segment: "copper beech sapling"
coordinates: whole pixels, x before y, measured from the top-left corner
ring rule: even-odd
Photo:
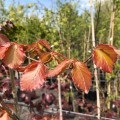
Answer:
[[[88,93],[91,85],[91,73],[89,69],[87,67],[86,62],[82,62],[77,60],[78,59],[68,59],[59,53],[54,52],[51,48],[50,44],[45,40],[39,40],[30,45],[22,45],[18,43],[14,42],[10,42],[6,36],[2,34],[0,34],[0,58],[4,64],[10,68],[16,70],[24,72],[21,76],[20,85],[20,89],[24,91],[30,91],[34,90],[38,88],[41,88],[48,77],[54,77],[60,74],[66,70],[66,69],[70,69],[71,70],[72,80],[76,87],[82,90],[86,93]],[[100,69],[106,72],[111,73],[113,69],[115,63],[120,53],[120,51],[115,49],[113,46],[105,44],[100,44],[94,48],[92,53],[91,58],[92,59],[94,64]],[[48,68],[46,63],[48,63],[53,60],[56,60],[58,63],[55,68],[51,69],[49,67]],[[31,59],[31,63],[25,66],[22,66],[26,58]],[[32,56],[26,56],[28,52]],[[34,58],[39,58],[40,59],[36,59]]]
[[[110,45],[104,44],[100,44],[94,48],[92,53],[90,57],[85,61],[80,61],[75,58],[73,59],[69,59],[64,56],[63,55],[52,50],[50,45],[48,41],[44,40],[39,40],[35,42],[30,45],[25,44],[20,44],[16,42],[10,42],[8,38],[3,34],[0,34],[0,57],[2,64],[15,71],[22,72],[22,74],[20,77],[20,86],[18,85],[21,91],[28,92],[30,92],[40,88],[44,87],[44,84],[47,80],[47,78],[56,77],[61,74],[67,70],[71,76],[72,80],[72,81],[77,88],[80,89],[86,93],[88,93],[91,86],[91,82],[92,76],[90,71],[87,66],[87,63],[91,58],[96,67],[106,72],[111,73],[112,73],[115,63],[117,59],[120,54],[120,50],[118,50],[114,47]],[[51,93],[49,94],[44,94],[42,101],[46,103],[45,104],[45,105],[53,103],[55,99],[54,95]],[[25,100],[27,104],[30,103],[31,99],[32,99],[31,95],[23,94],[21,95],[23,98]],[[54,68],[50,68],[49,62],[54,61],[57,63],[55,67]],[[51,88],[49,89],[56,88],[57,84],[55,82],[54,85],[48,88]],[[64,89],[64,86],[67,86],[63,84],[62,89]],[[29,62],[26,62],[27,59],[29,59]]]

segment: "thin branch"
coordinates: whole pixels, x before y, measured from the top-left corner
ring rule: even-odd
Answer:
[[[18,106],[17,101],[18,103],[17,92],[16,85],[15,85],[14,72],[12,69],[9,69],[10,73],[11,83],[12,87],[13,97],[15,104],[15,109],[17,116],[18,114]]]
[[[1,65],[5,72],[7,77],[9,76],[7,71],[4,65]]]
[[[63,120],[62,110],[62,106],[61,93],[61,85],[60,76],[58,74],[58,97],[59,103],[59,107],[60,117],[59,115],[60,120]]]
[[[3,99],[4,103],[6,104],[10,104],[15,105],[16,103],[12,100]],[[30,107],[30,105],[28,105],[23,102],[18,102],[17,104],[20,106]]]
[[[87,63],[90,59],[91,61],[92,56],[91,54],[91,56],[87,58],[84,62],[85,63]]]
[[[94,74],[96,85],[96,89],[97,103],[97,114],[98,114],[97,118],[100,119],[101,114],[100,103],[100,97],[99,84],[98,78],[96,65],[94,63]],[[91,18],[92,32],[92,44],[94,48],[95,46],[95,36],[94,23],[93,9],[93,0],[90,0],[90,6]]]
[[[0,107],[1,109],[6,111],[13,120],[18,120],[20,119],[16,116],[18,115],[14,115],[16,114],[12,112],[9,108],[4,102],[1,96],[0,97],[0,102],[1,106]]]
[[[58,55],[64,59],[64,60],[67,59],[66,57],[59,53],[58,52],[53,52],[53,54],[56,53],[54,54]]]
[[[27,58],[33,61],[41,63],[41,61],[39,61],[30,57],[26,56]]]
[[[73,114],[71,115],[83,116],[88,117],[97,118],[97,115],[95,114],[96,115],[92,114],[87,114],[76,112],[64,110],[61,111],[67,114],[67,115],[70,114],[70,115]],[[59,109],[54,108],[50,108],[49,112],[48,110],[45,110],[45,112],[51,113],[55,112],[54,113],[59,111]],[[102,120],[116,120],[116,118],[111,118],[101,117]],[[51,110],[51,111],[50,112],[50,110]]]

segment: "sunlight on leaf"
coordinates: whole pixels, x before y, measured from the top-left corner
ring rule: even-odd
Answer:
[[[21,90],[26,91],[26,90],[31,91],[41,87],[41,85],[42,87],[44,83],[46,78],[46,70],[47,70],[46,66],[42,63],[36,62],[32,62],[31,65],[30,63],[21,77],[20,86],[21,86]]]
[[[0,115],[0,120],[10,120],[9,114],[4,110],[0,111],[1,117]]]
[[[5,44],[7,42],[9,42],[9,40],[4,34],[0,34],[0,45]]]
[[[106,72],[107,72],[111,73],[113,69],[114,64],[116,61],[118,56],[115,50],[112,46],[103,44],[101,44],[97,46],[96,49],[94,49],[92,57],[93,55],[93,61],[96,66],[101,69],[105,71]]]
[[[71,72],[72,74],[72,79],[74,83],[78,88],[82,90],[86,93],[88,93],[91,85],[91,74],[89,70],[85,64],[81,62],[77,62],[73,63],[73,68]]]
[[[38,40],[37,43],[43,46],[49,50],[51,49],[51,47],[48,41],[44,40]]]
[[[10,45],[10,43],[8,41],[6,44],[2,45],[0,45],[0,59],[3,59],[5,55],[5,53],[8,49]]]
[[[25,54],[23,50],[20,45],[19,45],[16,43],[12,43],[11,46],[10,46],[5,54],[5,58],[4,56],[3,61],[8,67],[13,68],[17,68],[20,64],[24,62],[25,56]]]
[[[33,42],[29,47],[27,50],[29,53],[30,57],[34,58],[34,57],[39,55],[39,56],[43,54],[44,52],[44,50],[43,49],[38,47],[38,43],[37,42]]]
[[[20,72],[24,72],[27,66],[19,66],[19,68],[18,66],[16,70]]]
[[[43,53],[40,57],[40,60],[44,63],[50,62],[52,59],[51,52],[47,52]]]
[[[120,50],[115,50],[118,55],[120,56]]]
[[[60,74],[67,68],[68,68],[73,61],[74,60],[66,60],[62,62],[56,66],[53,70],[49,70],[47,75],[48,77],[52,77],[56,76]]]

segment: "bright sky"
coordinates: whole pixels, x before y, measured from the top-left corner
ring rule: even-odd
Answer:
[[[21,3],[19,4],[25,5],[29,3],[35,3],[40,4],[38,3],[42,4],[43,9],[45,7],[47,7],[49,9],[55,9],[55,4],[52,3],[54,3],[58,0],[4,0],[5,2],[6,9],[10,4],[14,3],[15,4]],[[69,1],[74,2],[75,1],[79,1],[79,5],[78,3],[79,8],[78,9],[80,15],[85,9],[90,9],[90,6],[89,1],[91,0],[60,0],[63,1]],[[102,2],[106,0],[98,0],[96,1],[101,1]],[[92,0],[95,1],[97,0]]]
[[[53,4],[52,3],[54,3],[56,0],[5,0],[6,2],[5,3],[6,3],[6,7],[9,6],[10,4],[13,3],[12,1],[14,1],[14,3],[18,3],[19,2],[21,4],[25,5],[25,4],[27,4],[27,3],[36,3],[37,1],[40,1],[40,3],[41,3],[46,6],[47,8],[51,8]],[[89,4],[89,0],[80,0],[80,4],[82,8],[88,7]],[[66,0],[66,1],[73,1],[73,0]],[[62,1],[62,0],[61,1]],[[64,0],[63,0],[64,1]],[[75,0],[74,0],[75,1]],[[77,0],[76,1],[77,1]]]

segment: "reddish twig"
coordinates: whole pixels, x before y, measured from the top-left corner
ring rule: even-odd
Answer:
[[[14,115],[16,114],[12,112],[9,108],[4,102],[1,96],[0,97],[0,105],[1,103],[0,109],[5,110],[13,120],[18,120],[20,119],[16,116],[18,115]]]

